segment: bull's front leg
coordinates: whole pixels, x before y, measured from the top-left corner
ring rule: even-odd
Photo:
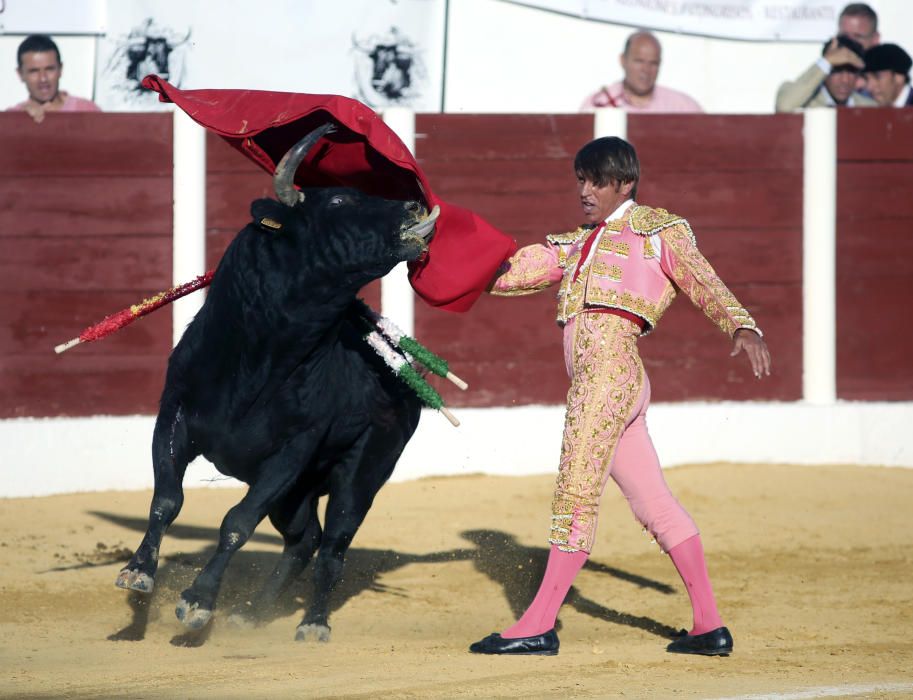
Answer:
[[[156,422],[153,437],[152,451],[154,475],[154,490],[146,533],[140,545],[129,562],[119,573],[115,583],[117,587],[150,594],[154,587],[154,578],[157,570],[161,541],[167,529],[180,512],[184,499],[182,484],[187,465],[194,455],[189,453],[186,424],[180,407],[173,407],[169,410],[163,405]]]
[[[192,629],[203,628],[211,618],[225,571],[234,553],[244,545],[259,524],[293,485],[300,471],[301,464],[306,463],[312,449],[302,451],[299,440],[294,442],[279,453],[266,460],[258,469],[260,476],[250,487],[243,499],[228,511],[221,525],[219,542],[215,553],[187,590],[183,591],[175,612],[184,625]]]

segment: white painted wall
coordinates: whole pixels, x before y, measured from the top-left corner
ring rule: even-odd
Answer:
[[[451,1],[447,82],[445,88],[445,111],[457,112],[575,112],[586,96],[623,76],[617,59],[632,28],[576,19],[492,0]],[[696,99],[709,113],[772,113],[775,94],[780,82],[796,78],[819,56],[825,36],[820,43],[767,43],[732,41],[656,32],[664,51],[659,83],[684,91]],[[870,3],[879,14],[882,41],[900,44],[913,54],[913,3],[908,0],[884,0]]]
[[[648,412],[649,429],[662,464],[667,467],[705,462],[780,463],[800,465],[843,464],[913,468],[913,442],[908,436],[913,420],[913,403],[840,402],[826,407],[803,403],[720,402],[704,403],[656,404]],[[111,417],[100,416],[88,418],[14,419],[0,422],[0,497],[27,497],[79,491],[126,490],[152,487],[151,442],[154,420],[151,416]],[[437,475],[463,475],[475,473],[514,475],[556,473],[564,414],[564,406],[529,406],[497,409],[453,409],[462,425],[455,429],[442,415],[427,409],[391,480],[399,481]],[[238,486],[238,482],[221,476],[201,457],[190,465],[184,482],[186,487]]]
[[[493,0],[450,0],[447,66],[445,81],[445,112],[575,112],[586,95],[621,77],[618,55],[633,28],[572,18]],[[821,43],[741,42],[657,32],[665,53],[659,82],[690,94],[710,113],[767,113],[773,111],[774,94],[781,81],[794,79],[820,55]],[[76,95],[92,97],[96,39],[88,37],[57,37],[65,65],[62,87]],[[879,14],[882,41],[900,44],[913,54],[913,3],[908,0],[869,0]],[[0,36],[0,108],[24,100],[25,91],[14,71],[16,49],[22,36]],[[250,52],[248,60],[263,60],[266,75],[275,56],[267,51]],[[213,14],[212,22],[225,22],[227,34],[232,18]],[[336,91],[345,94],[350,85],[340,85]]]

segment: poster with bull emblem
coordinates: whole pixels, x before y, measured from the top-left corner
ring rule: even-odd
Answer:
[[[156,73],[182,89],[222,88],[267,90],[351,96],[378,110],[399,105],[421,112],[441,111],[446,3],[442,0],[337,0],[333,3],[317,0],[272,0],[268,4],[226,0],[214,5],[204,0],[135,0],[129,3],[108,3],[107,34],[100,39],[96,64],[96,101],[103,109],[113,111],[146,111],[172,108],[141,87],[140,82],[148,73]]]

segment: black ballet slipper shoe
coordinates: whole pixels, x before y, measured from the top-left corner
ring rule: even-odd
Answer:
[[[727,656],[733,652],[733,639],[727,627],[724,626],[702,634],[681,636],[666,647],[669,653]]]
[[[557,655],[560,644],[556,631],[552,629],[542,634],[517,638],[504,638],[498,633],[491,634],[483,639],[472,644],[469,648],[469,652],[483,654],[518,655]]]

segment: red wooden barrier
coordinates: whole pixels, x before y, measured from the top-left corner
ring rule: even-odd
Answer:
[[[57,356],[53,346],[78,334],[88,324],[171,285],[172,123],[170,114],[50,114],[39,126],[23,113],[0,113],[0,338],[0,417],[148,413],[155,413],[171,339],[170,313],[155,314],[105,341]]]
[[[23,114],[6,113],[0,121],[0,417],[155,413],[170,344],[170,313],[157,312],[105,340],[56,356],[52,347],[98,319],[171,285],[171,117],[167,114],[53,114],[40,126]],[[770,381],[755,383],[744,359],[728,360],[728,341],[685,300],[676,301],[655,333],[640,344],[657,400],[708,399],[798,399],[801,392],[802,116],[633,116],[629,120],[629,135],[644,164],[639,200],[686,216],[695,228],[700,248],[764,328],[774,356],[775,374]],[[846,110],[838,121],[838,391],[841,398],[913,400],[913,366],[906,308],[911,304],[913,200],[907,194],[913,171],[913,117],[904,111]],[[571,166],[574,152],[592,136],[592,118],[587,115],[417,115],[417,156],[441,197],[473,209],[525,245],[576,225],[579,215]],[[438,311],[416,302],[416,336],[446,356],[472,387],[468,394],[440,385],[450,404],[480,406],[563,403],[566,384],[553,291],[510,300],[486,297],[467,315]],[[250,200],[271,194],[270,178],[218,139],[208,137],[208,266],[214,267],[232,236],[248,221]],[[369,303],[379,305],[379,286],[364,290]]]
[[[913,220],[913,110],[899,109],[855,110],[840,111],[838,119],[837,224],[837,390],[838,398],[860,400],[913,400],[913,328],[908,320],[913,306]]]

